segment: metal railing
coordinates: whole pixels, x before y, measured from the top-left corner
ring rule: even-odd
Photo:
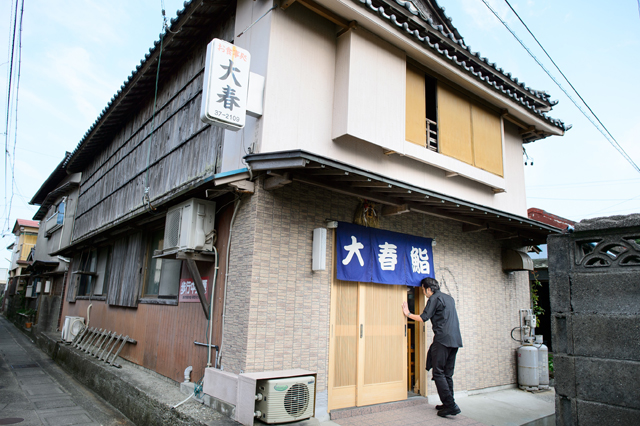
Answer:
[[[426,133],[427,141],[426,148],[433,151],[438,152],[438,143],[437,126],[436,122],[426,118]]]

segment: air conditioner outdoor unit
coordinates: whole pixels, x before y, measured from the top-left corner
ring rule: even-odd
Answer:
[[[76,316],[66,316],[64,324],[62,331],[62,340],[68,343],[72,342],[76,336],[82,329],[84,326],[84,318]]]
[[[166,217],[164,239],[163,252],[185,250],[213,251],[213,241],[215,214],[215,202],[193,198],[183,203],[169,208]]]
[[[315,376],[303,376],[297,377],[262,380],[257,381],[257,393],[262,396],[262,400],[258,400],[255,407],[256,411],[256,416],[261,421],[268,424],[298,421],[312,417],[314,413],[315,391]]]

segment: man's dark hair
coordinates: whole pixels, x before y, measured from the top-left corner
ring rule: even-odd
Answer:
[[[433,278],[428,277],[421,280],[421,285],[425,290],[425,291],[430,288],[434,293],[440,290],[440,288],[439,284],[437,280]]]

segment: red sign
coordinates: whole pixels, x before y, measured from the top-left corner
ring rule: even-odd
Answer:
[[[179,303],[187,303],[200,302],[200,300],[193,279],[180,279],[180,284]],[[205,299],[208,300],[208,277],[202,277],[202,283],[205,289]]]

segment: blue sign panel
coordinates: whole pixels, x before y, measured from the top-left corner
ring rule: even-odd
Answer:
[[[343,222],[339,222],[337,230],[337,278],[346,281],[372,282],[386,284],[419,286],[422,279],[428,277],[435,277],[433,265],[432,238],[424,238],[361,226]]]

